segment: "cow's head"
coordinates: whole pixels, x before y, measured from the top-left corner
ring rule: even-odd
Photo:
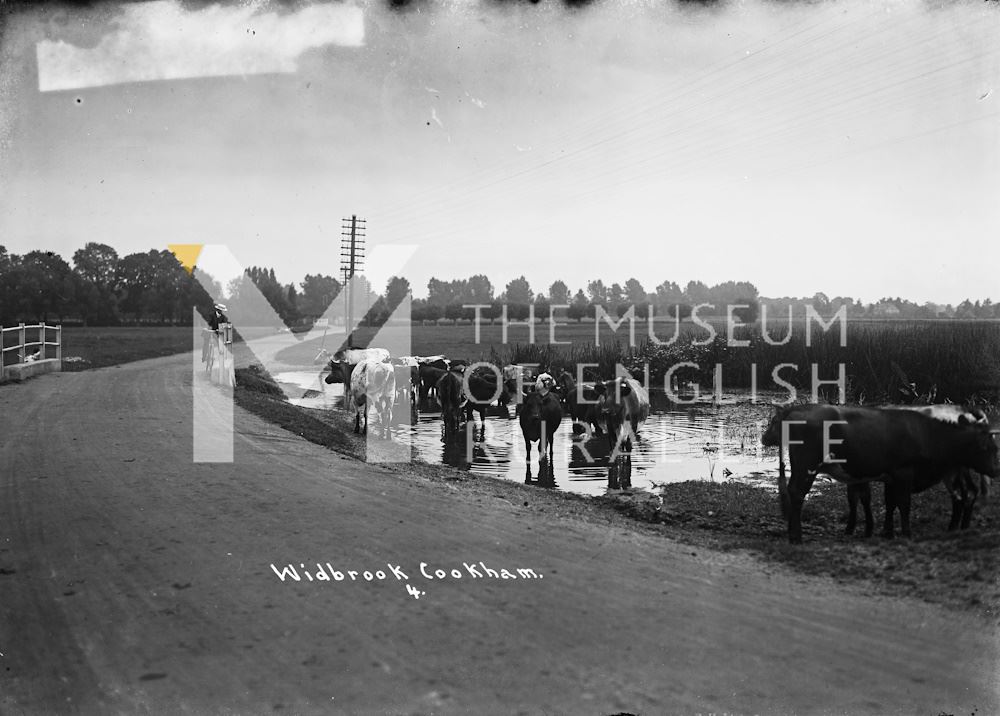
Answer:
[[[989,427],[988,423],[984,425],[977,423],[973,428],[976,432],[976,443],[973,454],[973,464],[968,466],[984,475],[994,478],[1000,477],[1000,446],[997,442],[998,431]]]
[[[787,418],[793,406],[788,405],[782,406],[775,404],[775,413],[761,438],[762,445],[770,447],[778,447],[782,446],[783,431],[782,426],[784,422]]]
[[[594,391],[598,399],[598,409],[603,414],[608,414],[616,412],[622,408],[622,398],[631,394],[632,390],[631,386],[625,378],[618,378],[610,380],[595,382]]]

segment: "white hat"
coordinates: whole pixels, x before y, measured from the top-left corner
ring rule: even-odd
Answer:
[[[226,305],[219,303],[215,303],[214,308],[220,311],[224,312],[228,310]]]

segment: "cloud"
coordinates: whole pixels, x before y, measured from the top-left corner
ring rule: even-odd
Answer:
[[[271,73],[291,73],[296,71],[298,57],[307,50],[328,45],[358,47],[364,44],[364,20],[361,8],[338,4],[314,4],[289,13],[261,12],[259,3],[226,7],[215,5],[192,11],[183,8],[177,0],[160,0],[125,6],[121,15],[113,20],[111,29],[94,48],[80,48],[60,40],[44,40],[36,44],[39,91],[54,91],[142,81]]]

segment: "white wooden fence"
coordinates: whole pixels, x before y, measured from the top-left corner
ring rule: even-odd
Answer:
[[[15,327],[5,328],[0,329],[0,368],[48,358],[47,346],[55,346],[55,359],[62,360],[62,339],[61,326],[51,326],[44,323],[29,325],[22,323]],[[9,333],[16,333],[17,337],[15,344],[7,346]],[[48,341],[48,331],[55,331],[55,341]],[[37,340],[31,341],[27,340],[31,331],[35,332],[34,336]],[[32,347],[38,349],[33,351],[27,350]]]

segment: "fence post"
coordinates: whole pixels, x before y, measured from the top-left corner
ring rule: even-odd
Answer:
[[[25,324],[21,321],[19,324],[19,340],[18,363],[23,363],[25,360],[25,344],[26,340],[25,329]]]
[[[61,364],[62,357],[62,324],[56,326],[56,358]]]

